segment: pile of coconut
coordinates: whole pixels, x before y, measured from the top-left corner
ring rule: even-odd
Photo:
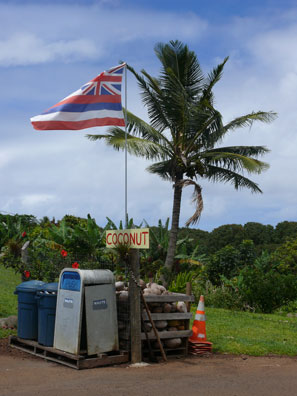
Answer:
[[[148,303],[149,308],[151,313],[171,313],[178,312],[183,313],[187,312],[187,305],[182,301],[170,303],[166,302],[152,302]],[[186,329],[184,320],[155,320],[154,323],[159,333],[160,332],[174,332]],[[140,285],[143,291],[144,296],[155,295],[159,296],[164,295],[172,295],[173,293],[168,291],[164,286],[151,282],[146,284],[143,280],[140,280]],[[128,302],[128,287],[125,287],[124,282],[116,282],[116,290],[119,302]],[[168,348],[176,348],[180,347],[182,343],[182,339],[178,337],[174,338],[162,339],[164,346]],[[145,328],[141,329],[148,334],[154,334],[151,323],[146,319],[144,323]],[[124,329],[126,324],[119,321],[119,329]],[[151,341],[154,348],[158,348],[158,343],[154,340]],[[144,317],[146,318],[145,309],[143,309]]]
[[[139,285],[143,292],[144,296],[149,295],[168,295],[172,294],[171,292],[167,291],[165,287],[156,283],[150,282],[151,283],[146,283],[141,279],[140,278]],[[123,301],[128,298],[128,288],[123,281],[117,281],[115,284],[117,294],[119,294],[119,299]]]

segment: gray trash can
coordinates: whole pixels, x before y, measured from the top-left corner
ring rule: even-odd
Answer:
[[[36,298],[38,302],[38,343],[42,345],[50,347],[53,346],[54,334],[56,312],[57,294],[58,287],[58,283],[49,283],[43,285],[39,287],[37,293]]]
[[[39,287],[45,283],[37,280],[30,280],[22,283],[16,287],[14,294],[18,295],[18,328],[17,333],[18,337],[25,339],[33,340],[37,340],[38,334],[38,310],[36,298],[36,293]]]
[[[87,351],[87,355],[96,355],[107,352],[113,351],[117,351],[119,347],[118,339],[117,318],[116,299],[114,275],[110,270],[82,270],[70,268],[65,268],[60,274],[56,314],[54,343],[54,347],[63,351],[78,355]]]

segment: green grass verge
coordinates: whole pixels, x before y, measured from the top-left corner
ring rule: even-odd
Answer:
[[[0,302],[0,317],[6,317],[12,315],[17,315],[17,297],[14,293],[16,286],[21,283],[21,279],[20,275],[15,274],[15,272],[11,269],[7,269],[0,265],[0,297],[1,295]]]
[[[0,318],[4,318],[13,315],[17,315],[17,296],[13,293],[17,285],[21,283],[21,279],[20,275],[16,275],[12,269],[7,269],[0,265]],[[0,329],[0,338],[4,338],[11,334],[16,334],[16,330],[4,329]]]
[[[206,308],[206,325],[207,339],[213,343],[213,351],[218,353],[243,354],[257,356],[262,356],[271,354],[292,356],[297,355],[297,319],[275,314],[257,314],[245,312],[240,312],[221,309],[210,308]]]
[[[0,339],[6,338],[10,335],[17,335],[17,330],[7,329],[1,329],[0,327]]]

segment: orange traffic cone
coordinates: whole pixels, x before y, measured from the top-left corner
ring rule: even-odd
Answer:
[[[205,319],[204,296],[202,295],[201,294],[199,303],[197,308],[195,317],[192,328],[192,336],[188,340],[194,343],[199,343],[205,341],[207,341],[206,332]]]
[[[204,301],[204,296],[201,294],[200,298],[192,328],[192,335],[189,339],[189,353],[193,355],[198,355],[212,352],[212,343],[207,341],[206,332],[205,320]]]

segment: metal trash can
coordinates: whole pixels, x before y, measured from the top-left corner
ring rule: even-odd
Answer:
[[[65,268],[60,274],[56,314],[54,344],[54,348],[77,355],[87,352],[87,355],[98,355],[106,352],[117,351],[119,348],[117,322],[117,316],[115,286],[114,276],[112,272],[108,270],[82,270],[70,268]]]
[[[17,333],[18,337],[25,339],[33,340],[37,340],[38,334],[38,311],[37,302],[35,298],[37,289],[45,283],[37,280],[30,280],[22,283],[16,287],[14,294],[18,295],[18,326]]]
[[[45,284],[39,287],[37,293],[36,297],[38,304],[38,343],[42,345],[50,347],[53,346],[54,334],[56,311],[57,295],[58,287],[58,283],[58,282]]]

